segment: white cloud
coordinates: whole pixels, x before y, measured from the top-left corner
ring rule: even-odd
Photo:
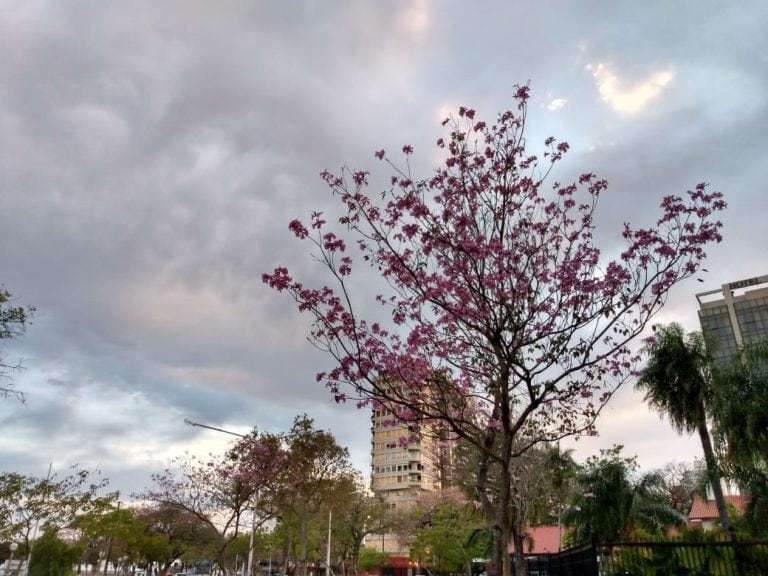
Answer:
[[[591,71],[603,100],[610,104],[617,111],[631,114],[641,111],[653,100],[659,96],[662,90],[673,78],[673,73],[669,70],[654,71],[641,81],[627,88],[621,79],[607,65],[600,63],[595,66],[588,64],[587,69]]]
[[[563,98],[554,98],[547,104],[546,108],[551,111],[559,110],[563,108],[567,102],[567,100]]]

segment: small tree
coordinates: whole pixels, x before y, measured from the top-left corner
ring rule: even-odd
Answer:
[[[369,571],[374,569],[381,568],[387,564],[389,560],[389,553],[383,552],[368,547],[364,547],[360,550],[359,561],[359,566],[361,570]]]
[[[78,563],[83,551],[78,545],[69,544],[61,539],[57,534],[56,530],[47,527],[35,542],[35,553],[32,557],[28,572],[29,576],[70,576],[75,574],[74,566]]]
[[[424,507],[420,506],[412,512],[415,521],[410,538],[410,556],[428,567],[430,571],[440,573],[459,573],[464,572],[467,576],[471,576],[471,559],[481,556],[484,548],[483,543],[472,538],[473,534],[484,525],[482,513],[470,502],[454,500],[447,498]]]
[[[493,563],[496,575],[511,573],[506,549],[510,535],[511,460],[537,443],[591,431],[596,417],[615,390],[632,372],[639,358],[629,346],[663,304],[671,287],[696,272],[708,243],[720,240],[719,225],[711,214],[726,207],[721,195],[700,184],[687,197],[665,196],[655,228],[622,229],[626,247],[615,260],[607,261],[593,241],[595,208],[607,182],[587,172],[572,183],[544,185],[548,174],[570,147],[549,137],[542,160],[526,151],[527,85],[516,91],[517,110],[503,112],[492,125],[475,119],[475,110],[460,108],[457,118],[445,120],[450,133],[436,142],[445,162],[430,178],[416,179],[407,162],[414,148],[404,145],[405,163],[402,167],[389,160],[383,149],[374,155],[392,167],[391,186],[368,194],[369,172],[343,169],[338,176],[324,171],[322,177],[345,209],[334,229],[321,212],[313,212],[307,225],[296,219],[288,227],[299,238],[312,243],[314,257],[326,267],[335,286],[307,287],[282,266],[262,277],[271,288],[291,294],[301,311],[314,317],[309,340],[337,360],[334,369],[317,374],[339,403],[354,397],[360,406],[383,406],[402,420],[417,423],[439,421],[451,434],[471,442],[483,452],[486,464],[480,467],[475,488],[494,533]],[[359,265],[380,276],[388,290],[374,295],[384,314],[362,315],[352,275]],[[502,471],[498,498],[491,502],[486,493],[489,466],[494,461]],[[346,249],[350,246],[358,248],[359,261]]]
[[[615,446],[610,449],[602,450],[599,456],[590,457],[578,478],[580,492],[574,495],[564,517],[566,524],[572,529],[569,538],[574,545],[592,542],[609,543],[629,538],[634,534],[664,535],[667,528],[672,526],[683,527],[685,516],[673,508],[666,499],[661,484],[661,477],[655,473],[647,474],[635,479],[637,464],[635,457],[626,457],[621,454],[622,446]]]
[[[215,557],[219,534],[198,517],[187,510],[178,507],[160,503],[143,507],[137,510],[136,514],[145,527],[145,532],[139,546],[139,556],[144,563],[157,562],[166,569],[175,559],[192,555],[199,559],[210,559]]]
[[[268,520],[271,514],[257,497],[261,491],[268,492],[274,488],[274,484],[286,462],[286,455],[279,437],[267,434],[259,434],[255,432],[239,440],[222,456],[211,455],[207,461],[188,456],[174,460],[175,467],[153,476],[156,487],[138,495],[139,498],[184,511],[195,516],[217,534],[216,559],[226,575],[226,551],[232,540],[237,537],[244,522],[258,527]],[[256,513],[257,505],[260,512],[257,522],[249,522]]]
[[[53,531],[73,525],[80,518],[102,513],[110,508],[112,502],[116,497],[115,493],[100,494],[106,487],[109,481],[98,477],[98,473],[72,467],[66,475],[56,473],[50,474],[45,478],[33,477],[15,473],[0,473],[0,541],[14,541],[20,543],[25,549],[29,549],[38,529],[46,526],[48,530]]]

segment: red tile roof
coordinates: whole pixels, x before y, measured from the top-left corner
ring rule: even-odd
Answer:
[[[556,553],[559,549],[559,535],[565,533],[565,528],[559,529],[558,526],[539,526],[537,527],[529,527],[527,530],[527,535],[524,546],[524,554],[528,555],[552,553]],[[514,550],[514,545],[511,541],[507,549],[511,554]]]
[[[714,500],[704,500],[699,496],[695,496],[692,505],[688,518],[689,520],[703,520],[718,519],[719,516],[717,510],[716,505]],[[743,514],[746,504],[746,497],[743,495],[725,495],[726,503],[732,505],[739,514]]]

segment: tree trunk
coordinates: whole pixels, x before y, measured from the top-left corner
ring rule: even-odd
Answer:
[[[727,507],[722,490],[721,481],[721,477],[709,434],[706,423],[702,423],[698,428],[698,432],[700,437],[705,458],[705,462],[717,509],[723,531],[730,540],[735,540],[732,527],[729,520]]]
[[[513,560],[515,568],[514,576],[527,576],[527,566],[524,560],[524,547],[525,535],[514,528],[512,531],[512,539],[514,546],[514,553]]]
[[[307,576],[307,558],[306,547],[307,543],[306,524],[304,509],[303,511],[302,509],[299,520],[299,535],[300,539],[299,548],[299,566],[298,573],[302,576]],[[327,566],[325,570],[329,570]]]

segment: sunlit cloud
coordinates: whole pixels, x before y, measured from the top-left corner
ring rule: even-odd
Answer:
[[[555,98],[548,103],[546,107],[548,110],[553,111],[558,110],[564,107],[567,101],[566,99],[560,98]]]
[[[603,64],[598,64],[594,66],[590,64],[586,67],[594,77],[603,100],[610,104],[617,111],[631,114],[641,111],[654,99],[660,94],[662,90],[673,78],[672,72],[668,70],[654,72],[640,82],[630,87],[624,87],[619,77],[609,68]]]

